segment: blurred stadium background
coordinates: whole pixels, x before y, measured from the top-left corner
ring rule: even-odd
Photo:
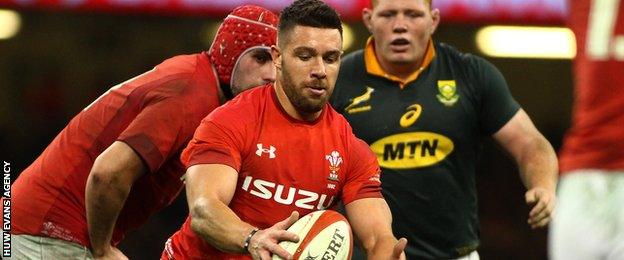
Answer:
[[[149,69],[168,57],[207,50],[214,33],[225,14],[239,4],[257,4],[278,11],[292,1],[286,0],[247,0],[227,1],[205,0],[0,0],[0,148],[2,160],[12,163],[13,178],[31,163],[72,117],[109,88]],[[538,127],[557,150],[560,146],[564,131],[569,125],[572,98],[571,63],[575,50],[571,33],[564,28],[567,12],[565,0],[434,0],[434,5],[442,10],[442,24],[434,36],[435,40],[449,43],[462,51],[483,55],[498,67],[506,77],[512,93],[532,117]],[[482,244],[479,250],[482,259],[546,259],[546,230],[531,231],[526,223],[527,209],[524,202],[523,190],[515,165],[490,142],[485,145],[477,176],[480,207]],[[148,225],[128,235],[120,248],[132,259],[155,259],[159,257],[166,238],[181,225],[187,213],[183,194],[173,205],[153,218]],[[363,47],[368,33],[360,21],[360,10],[369,0],[327,1],[339,10],[346,22],[345,51],[349,52]],[[492,25],[502,25],[515,27],[488,27]]]

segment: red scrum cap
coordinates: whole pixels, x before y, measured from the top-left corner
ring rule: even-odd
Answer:
[[[266,9],[262,7],[250,5],[245,5],[236,8],[227,16],[219,28],[209,51],[210,60],[215,67],[220,82],[224,84],[230,84],[233,70],[240,56],[247,51],[255,47],[269,47],[276,44],[278,16]]]

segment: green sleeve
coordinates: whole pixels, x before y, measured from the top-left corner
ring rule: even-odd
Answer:
[[[487,136],[490,136],[502,128],[520,109],[520,105],[515,101],[510,92],[508,86],[504,77],[498,69],[494,65],[482,58],[475,57],[473,65],[477,74],[476,79],[480,82],[476,85],[480,87],[481,105],[478,114],[481,133]]]

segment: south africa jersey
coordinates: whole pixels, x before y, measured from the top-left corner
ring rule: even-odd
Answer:
[[[479,244],[479,230],[475,181],[475,165],[479,157],[482,140],[496,132],[516,114],[520,107],[512,98],[502,75],[493,65],[481,58],[460,52],[445,44],[435,44],[430,41],[423,65],[405,81],[384,73],[375,57],[372,38],[365,49],[348,55],[344,58],[335,91],[332,97],[332,105],[347,118],[357,136],[367,142],[376,155],[382,169],[382,191],[391,209],[393,217],[393,229],[396,237],[406,237],[408,241],[406,252],[408,259],[442,259],[455,258],[475,250]]]
[[[362,198],[380,197],[379,167],[374,156],[365,143],[355,137],[345,119],[327,104],[317,121],[311,122],[299,121],[289,116],[282,108],[274,91],[273,85],[268,84],[245,92],[212,113],[203,120],[182,156],[183,161],[188,167],[199,164],[221,164],[230,166],[238,172],[237,187],[229,206],[240,219],[261,229],[267,228],[289,216],[292,211],[298,211],[301,217],[313,211],[331,207],[341,200],[346,204]],[[249,255],[228,254],[217,250],[192,231],[189,217],[181,229],[167,242],[163,259],[249,259]]]

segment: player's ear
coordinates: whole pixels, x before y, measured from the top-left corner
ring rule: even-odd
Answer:
[[[372,33],[372,25],[371,18],[372,20],[373,11],[372,10],[368,8],[364,8],[362,11],[362,19],[364,24],[367,28],[370,33]]]
[[[281,52],[278,46],[276,45],[272,45],[271,48],[271,54],[272,60],[277,70],[281,70]]]
[[[440,18],[440,13],[439,9],[433,9],[432,11],[431,9],[432,22],[433,20],[432,25],[430,29],[430,33],[431,35],[434,33],[438,26],[440,22],[441,16]]]

